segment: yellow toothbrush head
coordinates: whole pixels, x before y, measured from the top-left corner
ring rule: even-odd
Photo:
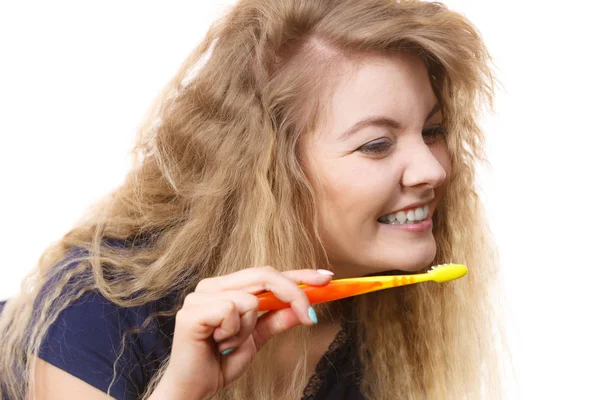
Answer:
[[[443,264],[432,267],[432,268],[428,273],[433,281],[440,283],[445,282],[463,277],[468,271],[466,266],[461,264],[456,264],[450,263],[448,264]]]

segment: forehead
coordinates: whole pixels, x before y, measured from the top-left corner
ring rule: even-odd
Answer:
[[[384,55],[366,55],[354,60],[347,60],[336,66],[334,75],[337,81],[330,94],[329,111],[327,116],[323,122],[330,128],[340,128],[347,127],[361,118],[376,115],[383,115],[399,119],[406,125],[423,122],[432,107],[436,102],[436,98],[430,84],[428,72],[424,63],[417,55],[406,53]]]

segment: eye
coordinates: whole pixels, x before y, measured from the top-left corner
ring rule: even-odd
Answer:
[[[387,138],[381,138],[383,139],[378,139],[365,144],[359,148],[357,150],[363,153],[363,154],[375,156],[380,156],[389,151],[392,146],[392,141]]]
[[[442,137],[447,135],[447,131],[439,125],[435,125],[424,130],[423,133],[423,137],[426,144],[431,144],[435,142],[439,137]]]

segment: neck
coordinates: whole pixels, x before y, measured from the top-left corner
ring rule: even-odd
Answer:
[[[309,380],[315,371],[316,366],[333,341],[340,330],[342,325],[342,306],[337,302],[332,302],[325,308],[318,313],[318,324],[310,328],[310,345],[306,354],[307,358],[306,370]],[[286,377],[291,376],[298,357],[304,350],[301,343],[294,342],[290,342],[279,348],[276,358],[276,370],[279,377],[277,381],[285,382]]]

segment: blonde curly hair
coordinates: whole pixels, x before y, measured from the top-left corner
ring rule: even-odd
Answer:
[[[9,300],[0,319],[0,395],[24,399],[31,385],[33,360],[47,331],[60,311],[87,291],[94,290],[121,307],[139,306],[177,292],[177,304],[165,314],[173,316],[199,280],[253,266],[272,265],[283,271],[309,265],[327,268],[325,253],[318,234],[314,193],[298,159],[298,139],[318,123],[328,84],[322,73],[335,62],[365,52],[411,52],[419,55],[427,67],[434,92],[441,103],[452,167],[448,190],[434,217],[434,233],[438,249],[435,263],[454,261],[468,265],[471,271],[464,279],[444,285],[424,284],[360,296],[354,303],[355,316],[370,329],[360,334],[359,351],[365,370],[361,389],[367,399],[501,399],[507,347],[503,331],[497,258],[476,188],[475,167],[484,160],[484,135],[477,122],[478,112],[487,105],[491,110],[495,79],[490,66],[491,59],[478,31],[466,18],[438,2],[378,0],[242,0],[210,28],[203,42],[195,49],[155,103],[139,133],[134,152],[136,162],[123,184],[88,211],[84,219],[43,254],[35,270],[24,281],[19,295]],[[293,338],[309,348],[309,328],[301,327],[267,344],[244,376],[214,397],[220,399],[272,399],[275,384],[269,361],[277,344]],[[309,377],[304,353],[285,388],[284,398],[298,398]],[[59,279],[37,307],[33,306],[43,286],[51,279]],[[156,373],[144,396],[148,397],[165,368]],[[130,244],[124,248],[111,246],[109,238]]]

